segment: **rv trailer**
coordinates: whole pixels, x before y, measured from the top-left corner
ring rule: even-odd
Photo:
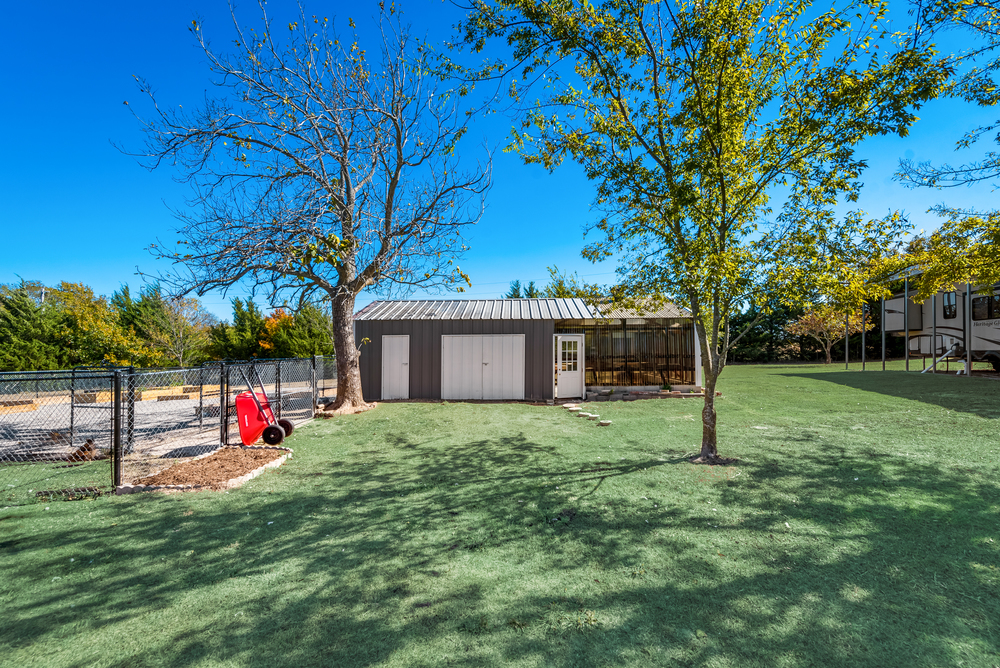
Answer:
[[[941,291],[925,302],[917,302],[900,292],[884,302],[884,329],[886,333],[907,337],[907,356],[962,362],[977,361],[990,362],[995,370],[1000,371],[1000,284],[995,285],[988,295],[974,285],[958,284],[951,290]]]

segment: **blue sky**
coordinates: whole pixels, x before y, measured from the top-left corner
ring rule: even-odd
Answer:
[[[141,282],[135,267],[151,272],[164,267],[144,250],[158,239],[170,239],[176,224],[167,206],[183,207],[188,188],[174,182],[169,168],[150,173],[110,143],[139,148],[144,137],[122,101],[140,101],[133,74],[147,79],[165,102],[194,106],[210,86],[207,68],[186,27],[197,17],[216,44],[224,44],[230,27],[225,0],[176,0],[167,3],[101,2],[8,3],[0,31],[0,88],[8,101],[0,107],[0,124],[8,130],[0,148],[0,229],[4,251],[0,259],[0,284],[27,280],[83,282],[107,296],[127,282],[135,289]],[[537,166],[523,166],[515,155],[494,152],[494,183],[483,219],[469,234],[471,250],[459,264],[472,276],[473,286],[466,297],[499,297],[512,279],[547,281],[546,265],[556,264],[593,282],[613,281],[614,263],[592,264],[580,258],[584,227],[597,216],[590,209],[593,189],[576,166],[565,165],[552,174]],[[996,113],[953,101],[937,101],[920,112],[921,119],[906,137],[870,139],[860,150],[870,163],[860,206],[874,216],[902,208],[920,228],[934,228],[938,222],[925,210],[938,202],[983,208],[995,207],[991,183],[943,191],[909,190],[891,180],[900,158],[958,163],[974,158],[988,147],[957,154],[952,148],[963,132],[996,118]],[[460,15],[450,4],[438,0],[401,0],[400,4],[415,34],[444,39]],[[341,26],[352,15],[363,31],[375,3],[307,2],[307,12],[334,17]],[[473,127],[468,147],[504,145],[509,125],[506,119],[494,117]],[[227,299],[218,294],[203,297],[206,308],[223,318],[230,317],[229,298],[243,295],[233,291]],[[295,4],[281,0],[268,3],[269,12],[280,21],[294,19]],[[244,16],[256,18],[254,4],[246,2]]]

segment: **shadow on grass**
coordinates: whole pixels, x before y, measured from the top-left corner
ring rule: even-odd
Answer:
[[[852,388],[935,405],[957,412],[970,413],[989,419],[1000,419],[1000,383],[988,379],[961,377],[942,374],[921,374],[917,372],[889,371],[829,371],[814,373],[801,372],[780,374],[785,376],[824,381]],[[970,382],[976,390],[970,392]]]
[[[999,604],[996,543],[1000,486],[961,469],[944,469],[901,458],[872,458],[823,447],[794,459],[762,458],[740,466],[740,477],[717,476],[674,457],[613,462],[571,459],[520,434],[446,446],[393,433],[385,441],[408,456],[373,450],[366,462],[299,461],[279,474],[288,490],[274,495],[260,492],[204,504],[189,517],[168,512],[177,497],[142,496],[102,509],[117,526],[103,530],[64,528],[5,541],[6,564],[31,558],[31,572],[12,576],[28,588],[66,571],[64,556],[46,556],[67,547],[107,566],[95,597],[94,582],[68,578],[66,585],[28,598],[5,597],[0,647],[16,649],[56,638],[84,619],[98,638],[117,625],[148,633],[109,665],[189,666],[200,661],[249,665],[501,665],[516,662],[560,666],[672,662],[676,665],[926,666],[997,663]],[[603,487],[666,467],[707,483],[718,506],[740,511],[721,518],[708,504],[685,502],[679,489],[653,488],[664,509]],[[587,491],[570,498],[555,488],[570,484]]]

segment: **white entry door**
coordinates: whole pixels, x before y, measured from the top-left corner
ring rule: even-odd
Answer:
[[[382,400],[409,399],[409,335],[382,335]]]
[[[442,335],[442,363],[441,398],[449,400],[483,399],[504,400],[524,400],[524,334],[512,335]]]
[[[585,393],[584,382],[584,335],[556,335],[556,396],[560,398],[568,398],[583,397]]]

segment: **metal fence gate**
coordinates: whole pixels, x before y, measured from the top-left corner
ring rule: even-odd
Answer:
[[[298,425],[312,418],[317,405],[336,393],[336,367],[333,358],[315,357],[311,358],[208,363],[198,368],[153,370],[137,370],[130,367],[108,368],[80,368],[66,371],[0,372],[0,506],[20,505],[55,498],[73,498],[110,492],[114,486],[151,475],[180,461],[229,445],[240,445],[234,401],[236,395],[247,390],[245,379],[253,364],[278,416]]]

